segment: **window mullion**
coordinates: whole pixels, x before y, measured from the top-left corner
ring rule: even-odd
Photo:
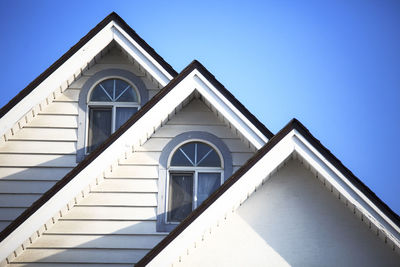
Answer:
[[[194,157],[194,161],[195,165],[193,166],[197,167],[198,163],[197,165],[197,143],[195,143],[195,148]]]
[[[114,104],[112,107],[112,126],[111,124],[112,133],[114,133],[116,129],[115,130],[116,115],[116,107]]]
[[[198,182],[198,173],[196,170],[193,174],[194,183],[192,184],[194,184],[193,199],[193,205],[192,209],[193,211],[196,207],[197,209],[197,198]]]
[[[113,82],[113,97],[112,101],[116,101],[115,97],[116,85],[116,79],[114,79]]]

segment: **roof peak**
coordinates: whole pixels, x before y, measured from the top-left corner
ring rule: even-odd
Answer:
[[[0,109],[0,119],[6,114],[25,97],[27,96],[38,86],[52,74],[70,58],[77,52],[109,23],[113,20],[148,53],[152,57],[173,77],[177,76],[178,74],[171,65],[166,62],[159,54],[136,33],[114,10],[93,28],[63,55],[28,85],[6,104]]]

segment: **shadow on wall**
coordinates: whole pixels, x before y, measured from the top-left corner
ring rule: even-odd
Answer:
[[[191,266],[201,262],[206,266],[209,264],[222,265],[226,264],[226,260],[237,266],[263,266],[267,265],[292,266],[400,266],[400,255],[394,251],[379,238],[317,179],[297,161],[292,160],[244,203],[220,231],[211,237],[203,252],[199,251],[193,253],[192,257],[199,260],[182,262]],[[219,251],[218,258],[206,257],[206,255],[213,255],[211,251]]]
[[[87,266],[87,264],[104,264],[108,266],[131,266],[137,262],[166,236],[155,231],[155,221],[150,220],[138,222],[125,220],[105,221],[98,220],[88,221],[76,221],[68,219],[62,219],[48,231],[38,239],[20,256],[16,258],[13,262],[22,264],[32,262],[46,266],[56,266],[56,264],[69,264],[72,266]]]
[[[192,250],[190,257],[183,258],[182,266],[263,266],[267,265],[316,266],[400,266],[400,256],[388,247],[362,222],[356,217],[307,170],[298,161],[291,161],[243,204],[235,214],[217,231],[204,241],[204,245]],[[156,206],[140,208],[153,210],[155,216],[148,216],[141,220],[129,219],[130,207],[118,207],[115,212],[108,213],[100,212],[91,213],[83,208],[89,207],[83,203],[73,209],[38,239],[19,257],[12,263],[22,263],[35,262],[39,265],[52,266],[58,263],[68,263],[72,266],[88,265],[84,263],[110,263],[106,266],[130,266],[138,261],[152,248],[164,238],[165,234],[156,232]],[[95,207],[101,209],[108,205]]]
[[[0,163],[0,231],[2,230],[22,213],[26,209],[30,206],[47,191],[52,187],[71,170],[76,165],[75,160],[75,154],[54,156],[56,155],[46,155],[38,154],[32,155],[28,158],[23,154],[12,154],[2,153],[5,157]],[[53,159],[46,161],[46,157],[50,157]]]
[[[107,199],[111,199],[115,192],[99,192],[92,192],[51,227],[18,257],[11,262],[15,264],[41,266],[52,266],[58,263],[74,266],[81,264],[85,266],[89,263],[104,263],[108,266],[131,266],[138,261],[151,249],[165,237],[166,233],[156,233],[156,213],[157,193],[146,194],[146,199],[151,199],[152,206],[137,205],[133,206],[117,205],[111,201],[107,204]],[[6,218],[7,213],[0,213],[8,220],[4,220],[4,228],[10,223],[35,201],[53,186],[59,180],[75,166],[70,158],[76,155],[59,156],[54,160],[32,166],[0,167],[0,212],[7,209],[15,212]],[[145,161],[158,161],[159,153],[146,153]],[[135,193],[129,192],[117,192],[124,198],[134,197]],[[95,200],[100,198],[104,200],[98,205]],[[107,182],[113,182],[112,180],[117,178],[110,178]],[[128,161],[126,166],[130,166]]]

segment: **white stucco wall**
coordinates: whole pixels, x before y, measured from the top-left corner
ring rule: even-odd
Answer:
[[[313,174],[296,161],[291,162],[267,182],[255,193],[231,216],[201,242],[196,244],[196,248],[190,248],[188,255],[182,256],[181,261],[177,266],[305,266],[400,266],[400,256],[381,240],[362,222],[316,179]]]

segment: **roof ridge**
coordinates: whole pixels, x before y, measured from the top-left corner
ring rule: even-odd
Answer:
[[[61,179],[51,188],[47,191],[27,209],[22,213],[4,229],[0,233],[0,242],[2,241],[49,200],[60,190],[66,185],[79,173],[122,135],[126,131],[154,106],[178,84],[182,80],[195,69],[198,69],[203,75],[209,73],[207,69],[197,60],[194,60],[188,65],[149,101],[130,118],[115,132],[106,140]],[[227,99],[234,102],[231,104],[238,105],[239,112],[244,112],[244,116],[253,116],[258,121],[247,109],[242,110],[243,105],[227,91],[227,89],[221,85],[223,87],[215,87],[225,96],[228,92],[234,99]],[[212,78],[211,82],[216,82],[220,84],[212,74],[210,78],[205,75],[207,79]],[[265,128],[267,130],[260,131],[269,138],[270,131]]]
[[[114,20],[144,49],[153,57],[154,57],[159,64],[173,77],[177,76],[178,73],[149,45],[115,12],[113,11],[108,15],[85,35],[81,39],[37,77],[31,82],[14,97],[0,109],[0,119],[25,97],[29,94],[41,83],[47,78],[81,48],[93,37],[110,22]]]
[[[258,129],[262,133],[269,139],[275,135],[260,121],[241,103],[230,91],[226,89],[224,85],[216,79],[215,75],[214,75],[201,63],[195,59],[188,65],[188,67],[192,66],[198,68],[201,73],[217,88],[221,89],[220,92],[228,99],[243,113],[244,113],[251,123],[255,125]]]

